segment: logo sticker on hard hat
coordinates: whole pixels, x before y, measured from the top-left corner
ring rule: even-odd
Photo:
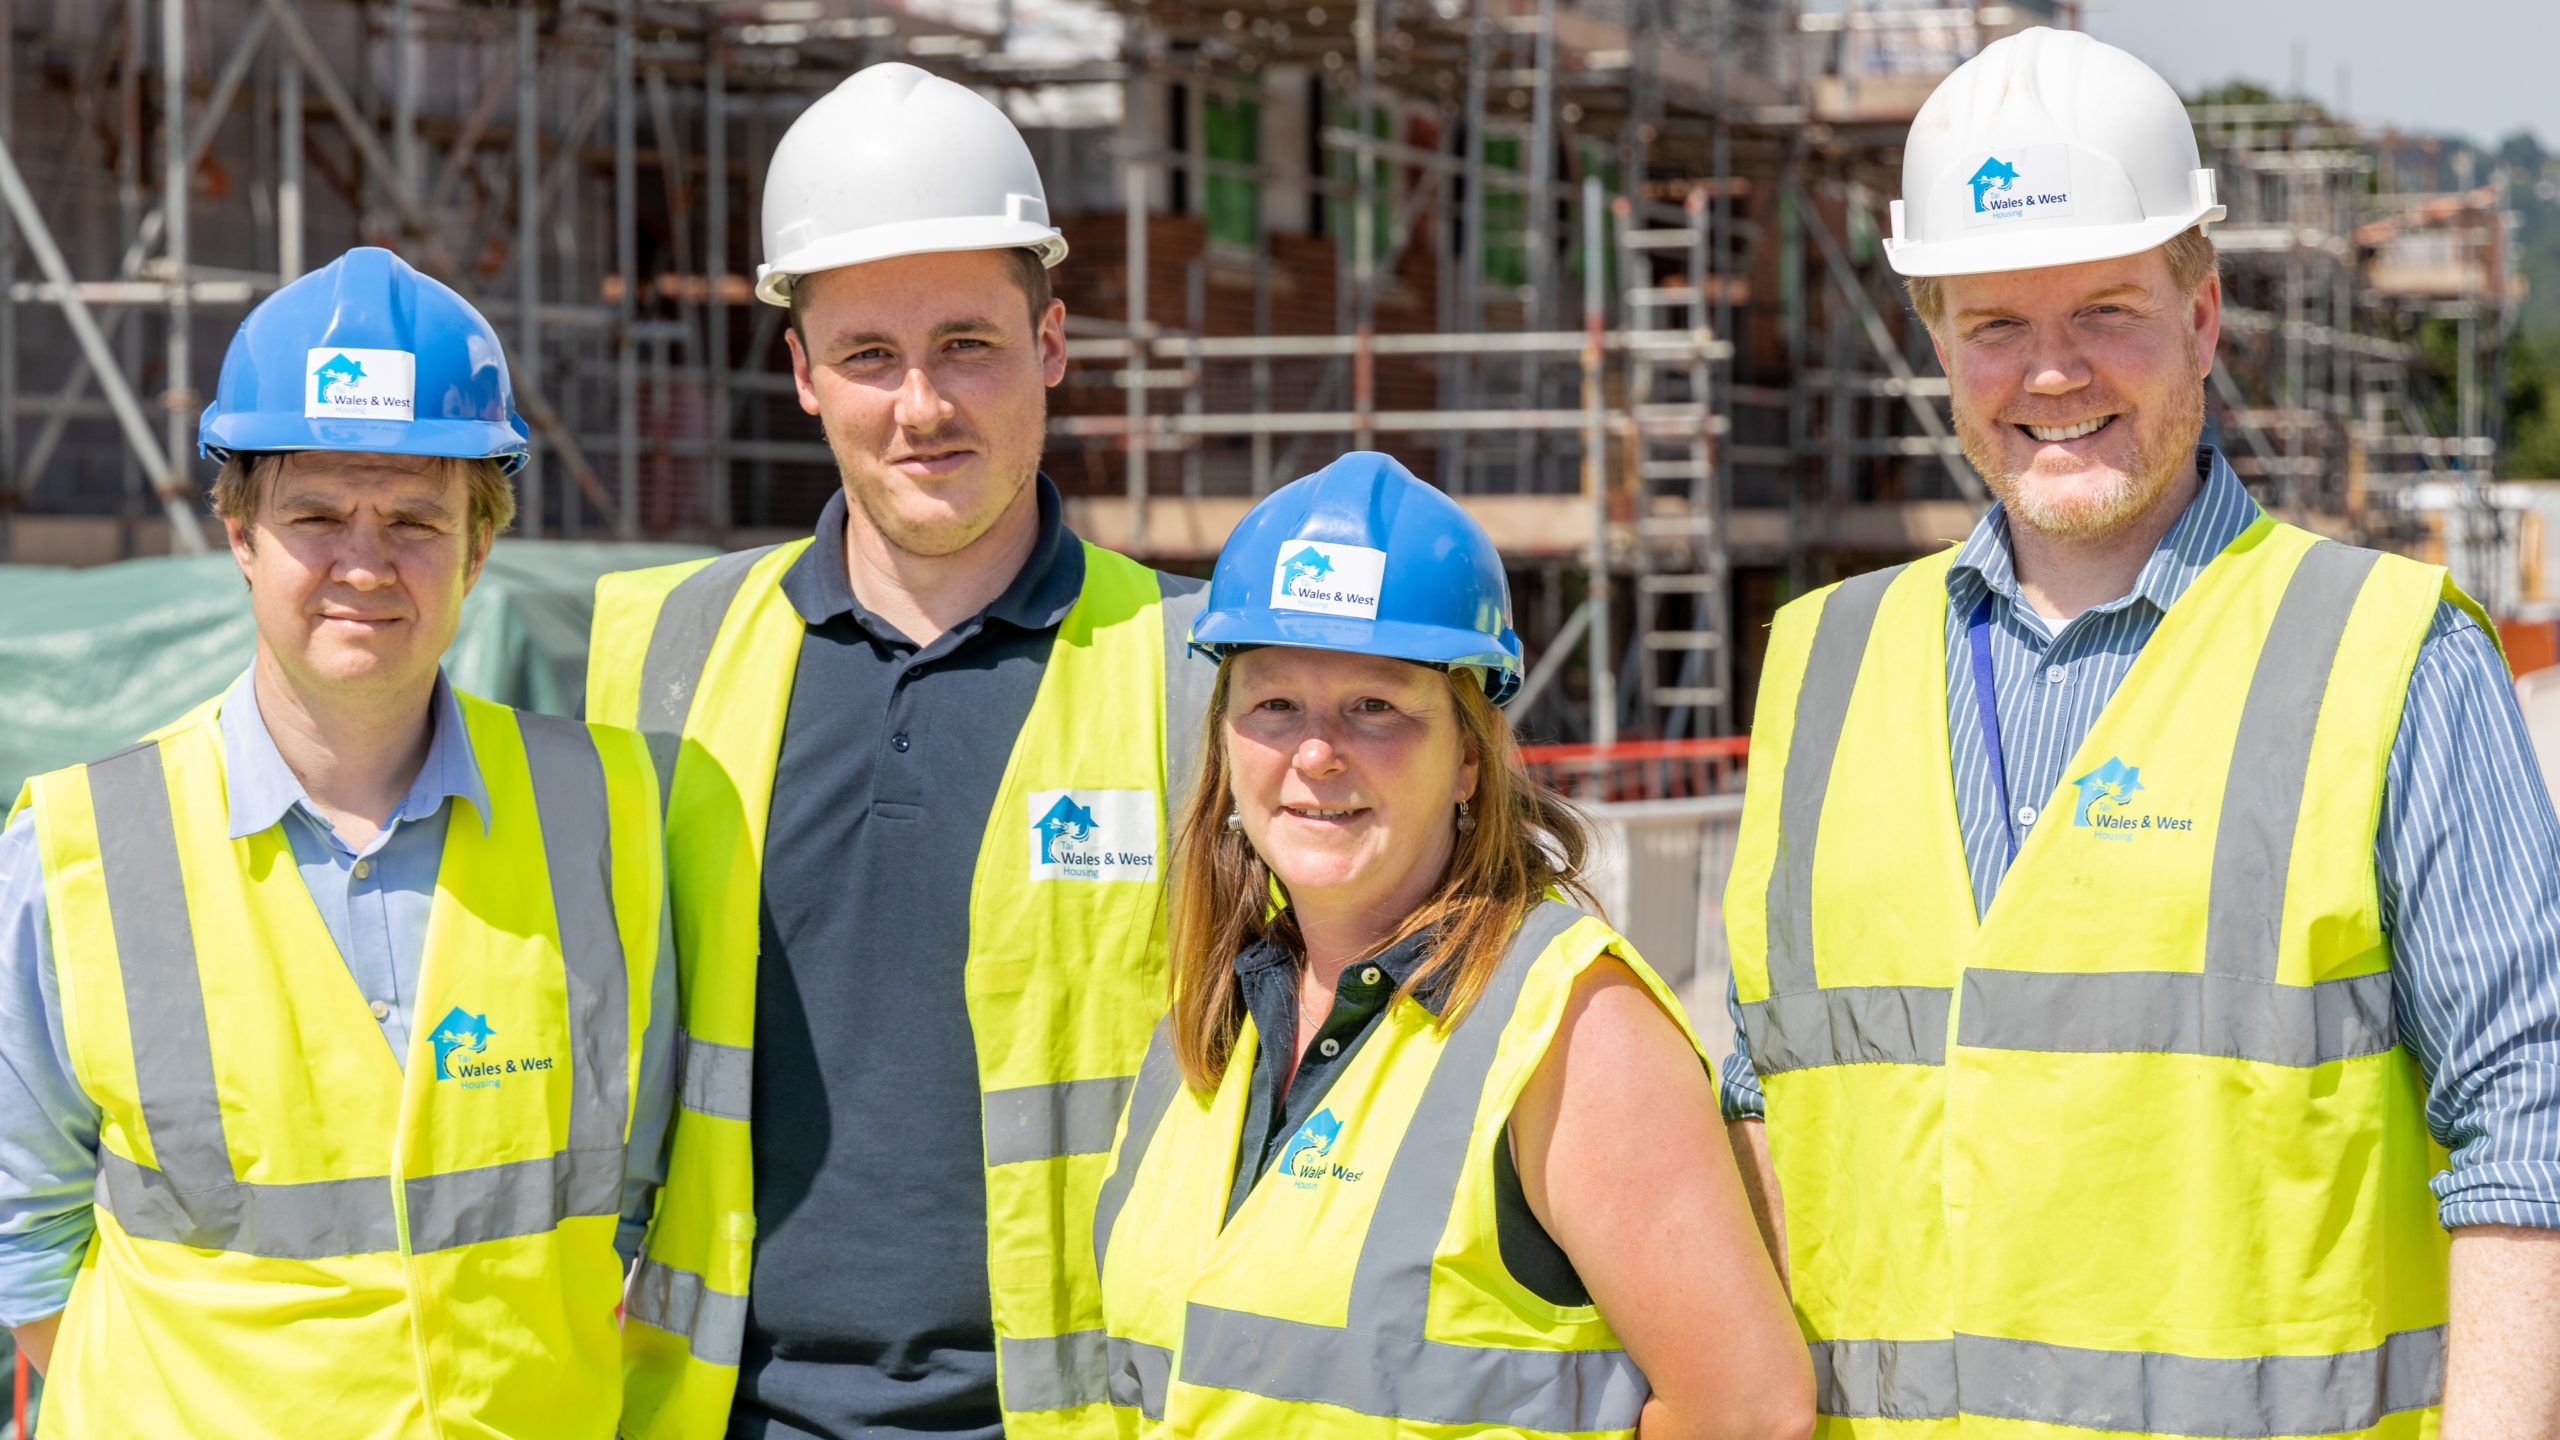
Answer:
[[[1316,541],[1291,541],[1281,547],[1272,585],[1271,608],[1374,619],[1377,615],[1386,557],[1382,550]]]
[[[409,351],[324,347],[307,351],[304,418],[346,418],[408,422],[414,419],[415,357]]]
[[[1970,227],[2021,220],[2037,216],[2068,216],[2072,200],[2070,164],[2066,147],[2044,144],[1988,155],[1969,172],[1967,182],[1972,198],[1965,222]]]
[[[1036,790],[1029,795],[1030,880],[1149,881],[1155,877],[1159,796],[1154,790],[1094,790]]]

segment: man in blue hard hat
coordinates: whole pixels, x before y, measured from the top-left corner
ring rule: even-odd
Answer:
[[[508,479],[525,452],[498,337],[461,297],[384,250],[363,247],[282,288],[242,322],[199,430],[202,453],[222,464],[212,497],[249,593],[258,639],[251,671],[220,697],[142,744],[28,782],[0,844],[0,1313],[49,1379],[49,1434],[609,1437],[620,1413],[616,1302],[659,1166],[671,1086],[672,961],[660,955],[664,878],[656,782],[639,736],[511,710],[453,690],[439,669],[465,598],[514,506]]]
[[[684,567],[607,577],[599,591],[587,713],[649,733],[667,785],[670,881],[685,1003],[684,1078],[665,1187],[627,1307],[628,1436],[1073,1440],[1113,1435],[1091,1225],[1113,1126],[1165,997],[1162,896],[1165,803],[1197,741],[1210,668],[1182,652],[1201,589],[1075,537],[1040,465],[1047,396],[1066,368],[1064,307],[1050,298],[1047,269],[1065,257],[1028,148],[1002,112],[972,91],[898,63],[857,73],[795,121],[771,162],[758,296],[791,312],[790,343],[801,406],[821,422],[843,481],[806,540]]]

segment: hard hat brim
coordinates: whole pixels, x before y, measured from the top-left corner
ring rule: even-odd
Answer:
[[[1218,661],[1237,649],[1266,646],[1331,651],[1385,657],[1446,668],[1460,666],[1479,668],[1488,673],[1488,694],[1497,705],[1507,700],[1521,681],[1520,659],[1482,632],[1411,623],[1263,610],[1256,612],[1203,613],[1189,636],[1189,648]]]
[[[500,422],[457,420],[400,421],[309,418],[273,415],[212,416],[201,429],[199,453],[217,461],[233,455],[303,451],[331,451],[499,460],[511,475],[526,457],[526,439],[513,426]]]
[[[771,305],[788,307],[792,283],[802,275],[918,254],[1023,248],[1037,252],[1047,268],[1055,268],[1068,254],[1067,242],[1055,228],[1033,221],[989,217],[916,221],[877,225],[800,248],[758,268],[757,298]]]
[[[2225,206],[2216,205],[2192,212],[2115,225],[2027,230],[1994,236],[1975,234],[1952,240],[1924,242],[1887,238],[1882,242],[1889,265],[1905,278],[1936,278],[2053,268],[2120,258],[2158,248],[2195,225],[2219,222],[2228,213]]]

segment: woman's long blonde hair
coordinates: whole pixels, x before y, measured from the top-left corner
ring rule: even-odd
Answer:
[[[1565,800],[1527,775],[1512,728],[1471,672],[1451,671],[1446,675],[1465,748],[1478,762],[1478,782],[1469,806],[1475,825],[1457,836],[1449,867],[1432,894],[1376,949],[1381,951],[1421,931],[1434,932],[1429,952],[1401,992],[1433,984],[1443,993],[1442,1024],[1452,1023],[1481,993],[1531,904],[1553,887],[1588,908],[1598,908],[1580,878],[1590,844],[1589,825]],[[1306,951],[1290,909],[1272,905],[1273,875],[1242,832],[1224,825],[1233,806],[1224,734],[1232,664],[1221,663],[1204,723],[1200,772],[1175,829],[1170,889],[1169,954],[1174,1052],[1190,1085],[1213,1089],[1225,1074],[1245,1013],[1233,959],[1248,945],[1267,936],[1303,962]]]

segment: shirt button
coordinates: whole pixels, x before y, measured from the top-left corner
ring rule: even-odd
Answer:
[[[2035,822],[2038,812],[2034,806],[2020,806],[2016,813],[2017,823],[2022,826],[2030,826]]]
[[[2046,680],[2050,683],[2059,684],[2065,679],[2065,672],[2063,667],[2057,664],[2049,666],[2045,674]]]
[[[1327,1038],[1320,1041],[1317,1048],[1322,1056],[1329,1059],[1338,1055],[1341,1047],[1339,1041],[1331,1038]]]
[[[909,751],[911,744],[910,738],[904,731],[893,736],[891,743],[894,750],[901,753]]]
[[[1359,979],[1363,985],[1374,985],[1380,982],[1382,976],[1382,972],[1379,967],[1372,965],[1364,968],[1360,973]]]
[[[378,999],[371,1002],[370,1007],[371,1013],[377,1021],[387,1020],[391,1012],[391,1006],[386,1002]]]
[[[369,860],[359,859],[353,867],[353,872],[356,879],[361,880],[368,878],[370,874],[371,868]]]

